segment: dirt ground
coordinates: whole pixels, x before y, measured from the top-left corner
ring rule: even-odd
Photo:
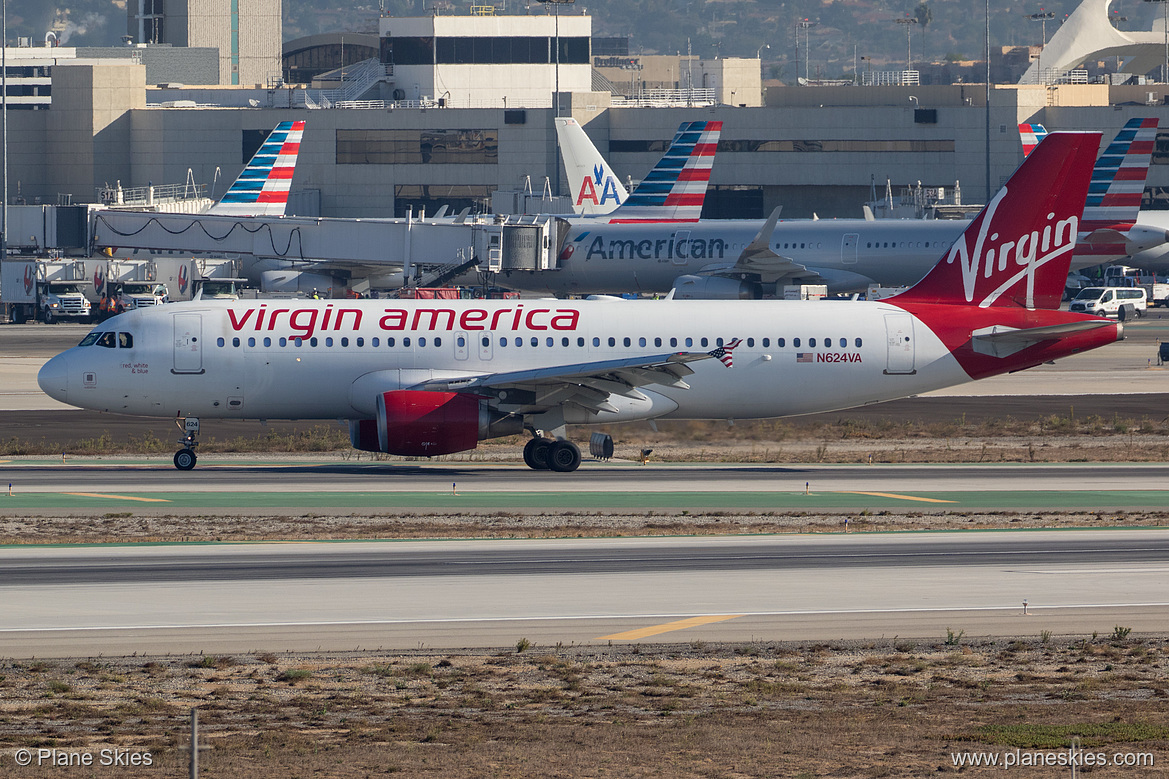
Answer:
[[[356,652],[339,655],[280,655],[262,652],[236,657],[97,658],[77,661],[6,661],[0,667],[0,746],[5,776],[176,776],[187,770],[190,708],[199,709],[203,777],[363,777],[388,775],[450,777],[604,777],[923,776],[957,771],[954,760],[984,752],[1002,759],[1066,759],[1074,738],[1086,753],[1131,764],[1091,769],[1090,776],[1164,776],[1169,755],[1169,687],[1165,671],[1169,646],[1158,638],[1128,636],[1118,627],[1110,634],[1068,641],[1042,635],[1020,640],[969,641],[957,630],[930,643],[887,640],[865,644],[775,644],[560,647],[517,646],[493,652],[405,653]],[[9,771],[21,748],[43,761],[92,754],[95,766],[67,769],[46,764]],[[147,768],[100,766],[103,751],[146,759]],[[1024,769],[1026,776],[1065,776],[1068,768]],[[990,776],[1003,769],[963,768],[964,775]]]

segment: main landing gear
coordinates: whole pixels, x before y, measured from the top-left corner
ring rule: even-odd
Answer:
[[[180,470],[191,470],[196,466],[197,458],[194,448],[198,446],[196,439],[199,429],[199,418],[189,417],[184,419],[181,425],[177,419],[176,423],[185,434],[178,442],[183,448],[176,452],[173,459],[175,467]]]
[[[551,440],[535,435],[525,446],[523,452],[524,461],[531,468],[535,470],[550,470],[558,472],[571,472],[576,470],[581,462],[581,453],[577,445],[567,439]]]

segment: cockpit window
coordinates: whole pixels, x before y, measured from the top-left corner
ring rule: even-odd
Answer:
[[[101,334],[97,341],[97,345],[107,348],[116,348],[115,332],[110,332],[106,332]]]
[[[133,348],[133,337],[131,333],[123,332],[118,332],[118,342],[119,348]]]
[[[91,332],[85,336],[83,340],[77,345],[80,347],[85,347],[94,344],[102,333],[96,332]]]

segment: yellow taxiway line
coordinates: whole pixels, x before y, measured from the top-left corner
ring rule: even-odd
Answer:
[[[931,498],[889,493],[877,492],[856,491],[839,491],[839,494],[853,494],[904,500],[932,503],[957,503],[958,501]]]
[[[744,615],[736,614],[729,615],[716,615],[695,617],[601,637],[595,640],[635,640],[670,632],[738,618]]]
[[[115,499],[116,500],[123,500],[145,502],[173,502],[168,499],[162,499],[139,497],[110,494],[83,492],[70,492],[61,494],[74,496]]]

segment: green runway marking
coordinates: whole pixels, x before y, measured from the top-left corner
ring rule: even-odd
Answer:
[[[889,494],[862,494],[846,492],[650,492],[460,492],[456,497],[448,492],[342,491],[312,492],[164,492],[103,494],[31,493],[0,494],[0,513],[14,509],[144,507],[143,499],[170,502],[152,504],[163,509],[236,508],[346,509],[351,508],[404,509],[547,509],[559,510],[646,509],[738,509],[761,510],[893,509],[956,512],[979,509],[1113,509],[1144,507],[1160,508],[1169,505],[1169,490],[1057,490],[1051,491],[951,492],[924,492]]]

